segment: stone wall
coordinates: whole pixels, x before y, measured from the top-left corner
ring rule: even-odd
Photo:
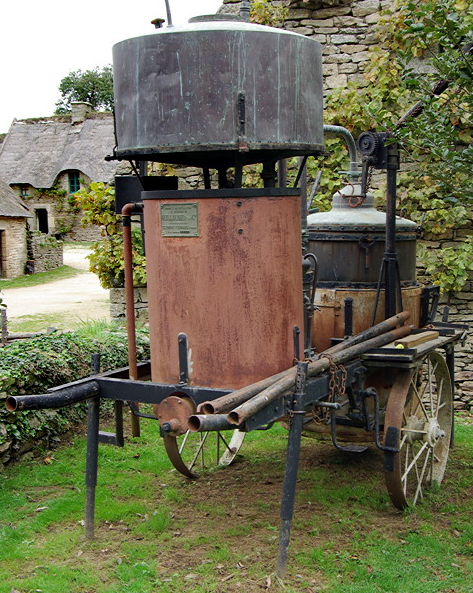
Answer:
[[[368,49],[377,42],[373,33],[373,27],[379,19],[379,11],[387,5],[390,1],[370,0],[365,0],[342,2],[324,2],[309,0],[309,2],[297,3],[291,3],[285,28],[314,38],[322,44],[324,83],[324,91],[329,93],[331,89],[345,87],[350,80],[361,86],[366,86],[366,82],[362,76],[364,65],[368,57]]]
[[[11,279],[25,274],[25,265],[27,258],[26,225],[26,218],[0,217],[0,230],[2,234],[1,256],[2,260],[2,277]]]
[[[54,269],[63,265],[63,242],[57,240],[52,236],[37,232],[31,232],[31,247],[34,263],[34,272],[36,273]]]
[[[473,410],[473,332],[469,331],[463,344],[457,345],[455,349],[455,381],[456,385],[455,402],[455,408],[459,410],[464,409]],[[466,325],[473,329],[473,272],[469,272],[469,277],[461,292],[441,295],[438,309],[437,320],[441,320],[444,309],[448,306],[448,321],[453,323]],[[456,242],[462,240],[464,230],[460,229],[448,238],[441,237],[434,241],[430,239],[422,242],[429,249],[437,249],[441,246],[454,246]],[[431,284],[430,278],[426,275],[423,267],[420,263],[417,270],[419,283]],[[468,234],[472,234],[472,220],[467,230]]]
[[[126,315],[125,290],[124,288],[112,288],[110,291],[110,317],[118,319],[124,319]],[[147,287],[137,287],[134,289],[135,309],[136,320],[141,323],[148,323],[148,308]]]

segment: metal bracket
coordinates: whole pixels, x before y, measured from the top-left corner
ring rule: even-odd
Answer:
[[[179,373],[180,383],[186,385],[188,384],[189,377],[188,360],[188,352],[187,335],[184,333],[180,333],[178,336],[178,345],[179,367]]]
[[[394,471],[395,459],[395,455],[400,452],[396,445],[398,441],[399,435],[399,431],[396,427],[390,426],[386,429],[385,440],[386,445],[383,447],[384,453],[385,452],[383,464],[383,469],[388,472]]]
[[[440,286],[435,285],[433,286],[424,287],[422,294],[421,301],[421,312],[420,327],[423,327],[434,321],[436,316],[440,295]]]
[[[237,126],[238,132],[238,150],[241,152],[246,152],[249,150],[246,138],[246,96],[244,91],[239,91],[237,101],[237,114],[238,122]]]
[[[336,410],[332,409],[330,417],[331,425],[331,433],[332,443],[335,448],[340,451],[346,452],[357,453],[361,453],[367,450],[368,447],[361,445],[351,445],[343,446],[339,444],[337,439],[336,432]]]
[[[395,454],[399,453],[399,449],[397,446],[399,432],[397,428],[390,426],[385,432],[385,445],[381,444],[380,440],[379,403],[378,395],[375,389],[371,387],[367,389],[361,394],[365,399],[368,397],[373,397],[374,402],[375,440],[376,447],[385,453],[384,460],[384,467],[385,471],[393,471],[394,467]]]

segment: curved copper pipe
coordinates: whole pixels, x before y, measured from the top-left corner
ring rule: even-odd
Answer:
[[[143,207],[135,203],[128,203],[122,209],[124,260],[125,294],[126,312],[126,320],[128,351],[129,378],[133,380],[138,380],[136,337],[133,272],[132,251],[131,215],[136,212],[138,206]],[[132,413],[131,421],[132,427],[132,436],[136,437],[140,436],[140,431],[139,418]]]

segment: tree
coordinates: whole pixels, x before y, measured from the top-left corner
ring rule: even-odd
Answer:
[[[112,67],[109,65],[101,68],[83,71],[79,70],[71,72],[61,80],[59,87],[61,98],[56,104],[56,114],[70,113],[71,109],[71,102],[78,101],[90,103],[95,111],[112,111],[113,107],[113,82]]]

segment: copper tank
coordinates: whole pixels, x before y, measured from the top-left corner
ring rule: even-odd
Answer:
[[[385,248],[386,214],[375,209],[373,195],[368,193],[365,199],[361,201],[361,187],[357,183],[345,187],[333,197],[332,209],[328,212],[315,213],[308,217],[309,237],[309,251],[316,255],[318,262],[318,282],[314,303],[318,308],[313,315],[313,345],[319,352],[329,347],[331,338],[343,338],[345,329],[345,299],[352,299],[353,313],[353,334],[359,333],[372,325],[377,293],[377,286]],[[398,256],[403,307],[411,312],[410,324],[418,328],[420,317],[420,297],[423,289],[416,281],[416,251],[417,225],[409,219],[396,218],[396,248]],[[384,317],[384,289],[381,289],[374,322],[378,324]]]
[[[126,40],[114,45],[113,52],[114,93],[115,98],[116,156],[124,158],[143,159],[213,168],[234,166],[236,154],[246,163],[273,161],[290,155],[318,153],[323,147],[323,94],[321,45],[317,41],[296,33],[246,22],[239,17],[230,14],[192,18],[188,25],[159,29],[153,34]]]
[[[178,334],[186,333],[188,341],[189,383],[195,385],[236,389],[291,367],[294,356],[293,327],[303,327],[301,254],[300,245],[300,194],[298,190],[284,189],[214,190],[170,191],[144,192],[145,229],[147,261],[152,377],[155,382],[174,383],[179,382]]]

